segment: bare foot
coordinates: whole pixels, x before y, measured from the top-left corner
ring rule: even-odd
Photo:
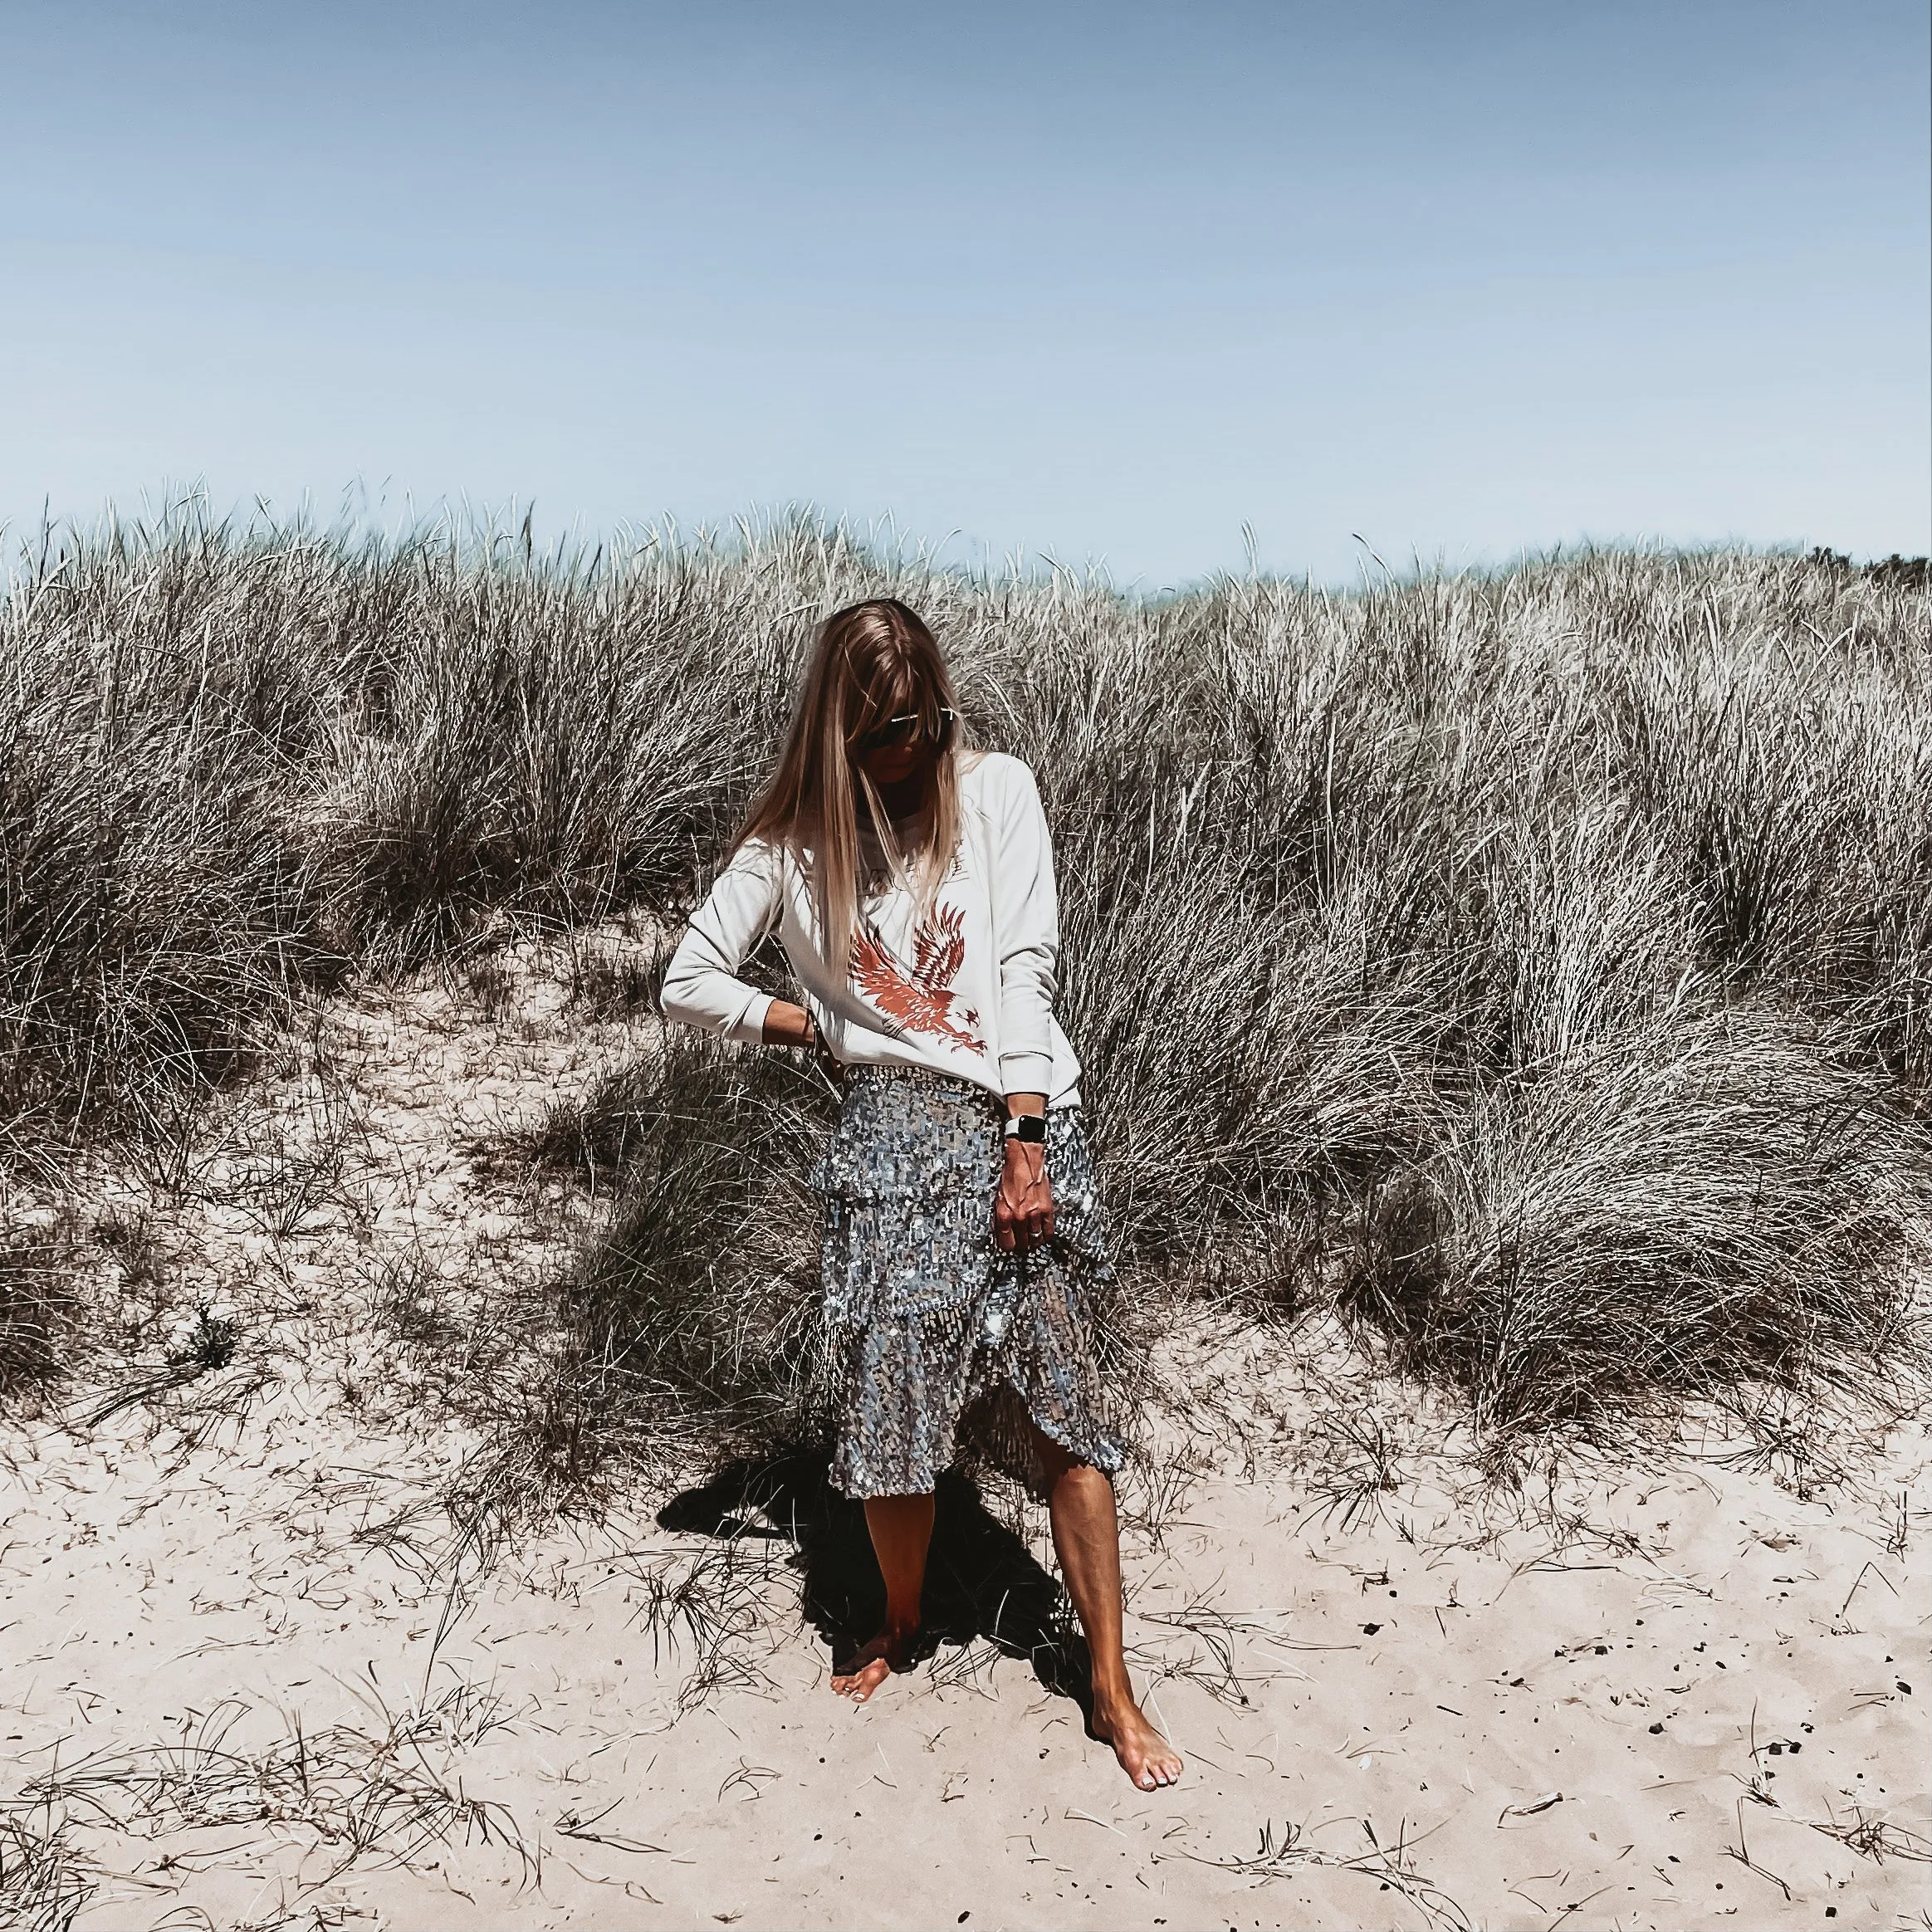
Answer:
[[[1092,1735],[1112,1746],[1123,1769],[1138,1788],[1149,1791],[1179,1782],[1184,1761],[1147,1719],[1130,1696],[1113,1705],[1096,1702],[1091,1727]]]
[[[831,1680],[834,1691],[862,1704],[893,1670],[903,1669],[914,1631],[888,1629],[883,1631],[860,1649],[845,1670],[834,1674]]]

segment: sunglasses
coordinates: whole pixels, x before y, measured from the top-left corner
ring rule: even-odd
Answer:
[[[916,712],[896,715],[862,735],[854,742],[854,750],[862,756],[883,750],[897,748],[912,743],[922,731],[922,715]],[[939,708],[940,728],[935,745],[942,750],[950,739],[956,717],[951,708]]]

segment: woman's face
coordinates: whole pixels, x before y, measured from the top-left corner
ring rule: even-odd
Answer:
[[[921,728],[915,728],[907,741],[871,747],[855,746],[852,756],[876,787],[885,788],[910,788],[929,774],[937,761],[938,749]],[[922,708],[916,700],[908,700],[897,708],[897,715],[910,714]]]
[[[929,770],[934,761],[933,746],[922,736],[906,745],[880,748],[861,754],[858,763],[875,785],[883,788],[900,786]]]

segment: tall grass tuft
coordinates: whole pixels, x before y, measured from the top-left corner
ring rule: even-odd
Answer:
[[[14,572],[4,615],[6,766],[0,800],[0,1122],[15,1162],[89,1133],[154,1136],[240,1065],[297,986],[478,948],[493,932],[639,909],[674,926],[707,886],[723,838],[775,747],[816,620],[860,594],[900,594],[933,622],[980,734],[1034,765],[1056,834],[1064,937],[1062,992],[1129,1294],[1194,1292],[1275,1313],[1333,1299],[1418,1370],[1460,1386],[1492,1432],[1586,1422],[1742,1377],[1848,1382],[1916,1359],[1932,1178],[1924,1136],[1932,1085],[1932,595],[1909,560],[1862,571],[1830,555],[1581,553],[1341,593],[1259,578],[1136,601],[1097,580],[948,570],[808,516],[544,555],[508,531],[423,529],[394,537],[213,520],[191,501],[150,522],[54,534]],[[573,1286],[581,1369],[777,1427],[805,1387],[814,1207],[802,1185],[826,1101],[778,1058],[675,1042],[590,1108],[624,1197],[617,1230]]]
[[[600,1176],[617,1191],[619,1208],[565,1285],[564,1326],[573,1339],[574,1392],[610,1426],[619,1413],[654,1429],[679,1410],[751,1443],[809,1434],[824,1375],[818,1357],[816,1205],[805,1176],[835,1118],[835,1102],[815,1069],[736,1053],[702,1036],[669,1039],[554,1115],[539,1151]]]

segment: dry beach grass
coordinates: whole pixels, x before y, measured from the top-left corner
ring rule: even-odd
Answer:
[[[545,559],[511,536],[373,540],[212,526],[191,505],[160,524],[54,539],[15,576],[7,607],[0,1000],[0,1368],[12,1483],[1,1897],[27,1924],[281,1923],[895,1923],[904,1883],[837,1811],[910,1806],[947,1855],[915,1887],[921,1916],[977,1923],[1704,1924],[1749,1901],[1744,1922],[1914,1924],[1928,1833],[1908,1649],[1924,1646],[1909,1557],[1920,1533],[1932,918],[1932,672],[1924,579],[1815,556],[1598,555],[1339,595],[1257,580],[1137,605],[1089,581],[972,579],[808,521]],[[1073,1659],[1036,1514],[991,1479],[954,1494],[942,1640],[891,1716],[844,1723],[814,1684],[828,1635],[867,1609],[862,1545],[809,1474],[817,1392],[808,1160],[835,1100],[809,1067],[662,1034],[653,1005],[667,943],[782,723],[784,693],[819,612],[883,589],[932,617],[982,734],[1034,764],[1057,834],[1066,990],[1121,1265],[1106,1344],[1144,1420],[1127,1496],[1136,1658],[1200,1771],[1176,1823],[1113,1791],[1058,1690]]]

